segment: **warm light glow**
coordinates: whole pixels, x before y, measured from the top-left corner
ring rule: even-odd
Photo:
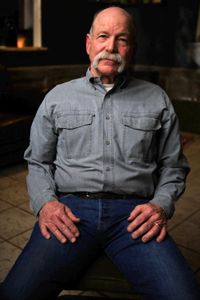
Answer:
[[[25,47],[25,37],[22,35],[18,35],[17,42],[17,46],[18,48],[22,48]]]

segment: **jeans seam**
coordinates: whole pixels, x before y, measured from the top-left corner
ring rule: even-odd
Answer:
[[[97,230],[100,231],[101,229],[101,225],[102,211],[102,204],[101,199],[98,199],[98,217]]]

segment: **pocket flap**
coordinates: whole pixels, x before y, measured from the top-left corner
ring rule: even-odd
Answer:
[[[93,119],[94,115],[95,114],[91,114],[87,113],[89,114],[66,114],[58,117],[57,120],[57,126],[58,128],[73,129],[84,126],[92,124]]]
[[[161,124],[159,119],[154,118],[150,117],[144,117],[128,116],[124,116],[122,120],[122,122],[125,126],[138,130],[151,131],[155,131],[161,128]]]

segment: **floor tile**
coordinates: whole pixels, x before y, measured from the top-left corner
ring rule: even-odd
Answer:
[[[15,246],[20,247],[18,248],[23,249],[25,245],[28,241],[32,232],[32,228],[31,230],[29,230],[23,233],[18,235],[13,238],[9,239],[9,242]]]
[[[175,212],[173,217],[168,223],[168,229],[170,230],[175,226],[181,223],[187,219],[192,215],[199,209],[200,209],[200,201],[192,195],[189,195],[185,194],[177,201],[176,206]]]
[[[5,202],[6,201],[1,201],[0,199],[0,212],[6,209],[11,207],[11,205],[10,204]]]
[[[7,187],[9,188],[5,188],[1,190],[0,191],[0,200],[3,200],[15,206],[16,206],[23,203],[28,201],[28,196],[25,184],[21,183],[22,182],[18,183],[16,182],[14,186],[11,187],[13,188]]]
[[[194,272],[196,272],[200,267],[200,253],[197,253],[192,250],[189,250],[185,248],[180,246],[179,248],[181,251],[186,260]]]
[[[197,202],[200,197],[200,190],[199,181],[199,177],[200,169],[199,172],[197,174],[193,174],[192,179],[189,181],[188,179],[187,188],[186,195],[190,196],[191,195],[195,200],[196,198]],[[198,175],[198,180],[197,178]],[[200,166],[200,163],[199,164]]]
[[[0,170],[0,189],[2,189],[6,188],[10,186],[13,186],[20,182],[26,185],[27,166],[23,164],[19,165],[13,166]]]
[[[22,168],[22,169],[15,172],[12,172],[9,177],[14,179],[18,181],[21,181],[25,183],[26,181],[26,177],[28,172],[26,167],[24,168]]]
[[[0,222],[0,236],[5,239],[8,239],[13,237],[32,228],[35,221],[35,217],[28,213],[17,208],[10,208],[0,214],[1,215]]]
[[[5,277],[10,269],[13,265],[16,259],[20,253],[21,251],[20,249],[14,246],[7,242],[4,242],[0,244],[0,267],[0,282],[2,282]]]
[[[20,163],[15,165],[9,166],[1,169],[0,173],[0,177],[4,176],[9,177],[11,176],[14,177],[17,175],[23,174],[24,177],[25,174],[27,169],[27,165],[25,161],[24,163]]]
[[[188,249],[194,250],[194,251],[199,253],[200,255],[200,211],[199,211],[193,215],[185,221],[178,226],[171,230],[170,233],[174,238],[179,245],[183,246]]]
[[[3,189],[10,187],[15,186],[17,182],[13,178],[5,177],[0,177],[0,191]]]
[[[30,209],[30,205],[29,202],[25,202],[25,203],[19,205],[18,208],[19,208],[33,215],[34,215],[33,211]]]

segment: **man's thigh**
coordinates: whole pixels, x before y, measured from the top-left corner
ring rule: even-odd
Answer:
[[[108,255],[119,268],[124,275],[130,282],[132,285],[134,290],[148,300],[196,300],[200,299],[198,295],[196,279],[195,279],[184,258],[176,245],[169,235],[166,238],[162,243],[157,243],[155,239],[147,243],[143,243],[141,239],[133,240],[126,229],[128,224],[126,220],[123,220],[119,226],[115,236],[110,243],[107,243],[105,250]]]
[[[76,243],[70,243],[62,244],[53,236],[48,241],[41,235],[38,223],[36,223],[31,238],[24,249],[11,270],[1,288],[1,299],[10,300],[28,300],[47,300],[56,299],[56,297],[62,289],[72,287],[77,282],[88,267],[98,254],[98,248],[96,245],[95,241],[84,229],[80,228],[81,234]]]

